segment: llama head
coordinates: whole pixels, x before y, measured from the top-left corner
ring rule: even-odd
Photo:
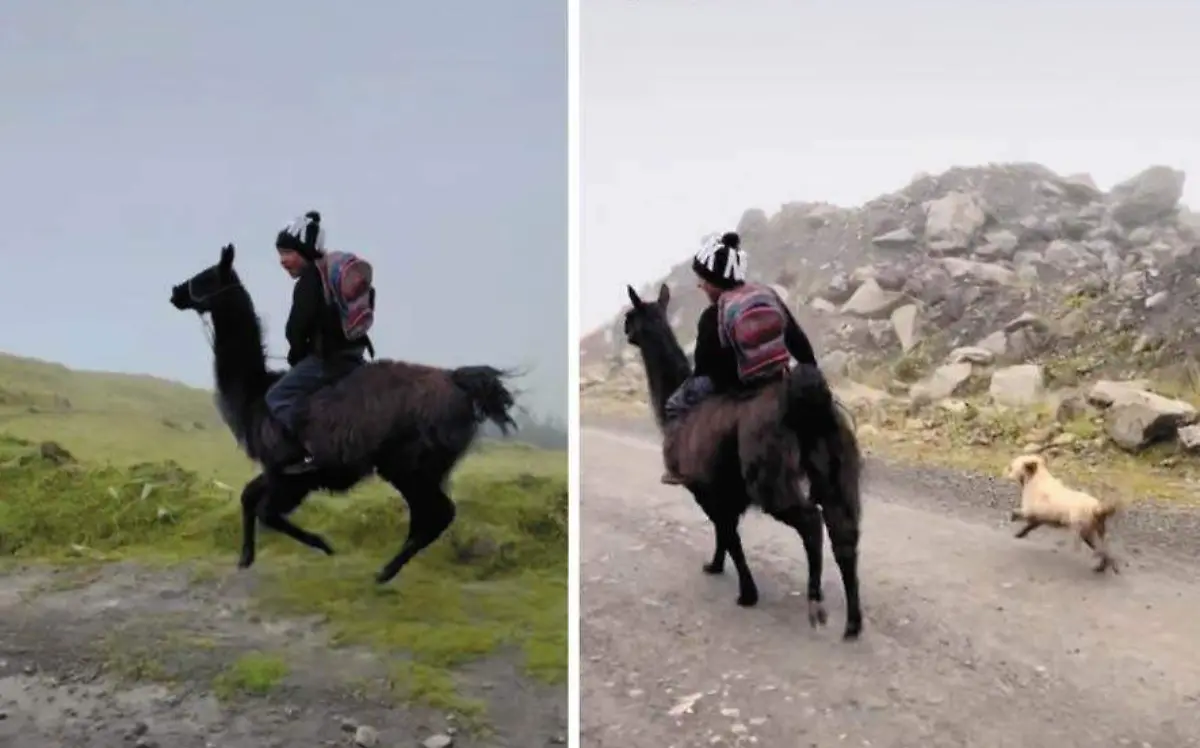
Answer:
[[[672,335],[666,312],[670,297],[670,288],[665,283],[660,286],[658,298],[654,301],[648,302],[640,298],[631,285],[626,287],[632,306],[624,317],[624,331],[627,341],[635,347],[640,347],[644,341],[653,336]]]
[[[234,245],[229,244],[222,248],[218,263],[208,267],[172,288],[171,302],[177,309],[195,311],[203,314],[211,311],[224,292],[239,286],[240,282],[233,268],[235,252]]]

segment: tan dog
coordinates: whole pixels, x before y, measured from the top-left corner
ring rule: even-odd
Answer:
[[[1010,463],[1008,477],[1022,485],[1021,505],[1011,513],[1011,521],[1022,520],[1027,524],[1014,535],[1021,539],[1042,525],[1073,530],[1077,535],[1074,546],[1078,549],[1080,539],[1095,552],[1099,561],[1093,570],[1099,573],[1111,568],[1114,573],[1119,573],[1115,559],[1108,552],[1106,537],[1106,521],[1121,508],[1117,503],[1103,502],[1088,494],[1068,488],[1049,472],[1044,459],[1039,455],[1021,455]]]

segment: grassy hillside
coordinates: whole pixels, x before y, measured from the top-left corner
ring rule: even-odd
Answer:
[[[33,441],[53,440],[65,444],[74,455],[88,461],[127,464],[175,459],[192,469],[230,481],[249,476],[254,467],[236,452],[235,443],[214,408],[211,392],[151,376],[73,370],[57,363],[0,354],[0,433]]]
[[[347,497],[314,496],[296,515],[296,521],[325,535],[340,554],[331,560],[269,532],[261,536],[259,603],[267,614],[321,614],[339,642],[369,646],[397,657],[393,686],[397,695],[468,713],[478,707],[457,696],[454,669],[467,661],[501,651],[517,652],[531,677],[557,682],[565,677],[567,664],[567,452],[541,449],[519,443],[487,442],[467,458],[452,478],[451,493],[459,504],[458,519],[447,535],[406,568],[391,589],[375,589],[370,575],[399,547],[408,527],[403,504],[389,486],[372,479]],[[131,560],[146,564],[187,564],[201,579],[231,573],[240,536],[235,486],[253,471],[216,415],[209,392],[150,377],[73,371],[59,365],[3,355],[0,366],[0,561],[21,564],[96,564]],[[57,442],[74,457],[65,459],[44,448],[45,441]]]

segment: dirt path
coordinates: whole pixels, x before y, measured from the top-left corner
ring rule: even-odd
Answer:
[[[661,458],[654,438],[587,427],[582,430],[581,747],[657,748],[703,746],[977,746],[989,748],[1096,746],[1200,747],[1200,590],[1195,567],[1150,548],[1120,545],[1120,524],[1114,548],[1127,560],[1121,577],[1097,577],[1089,570],[1090,556],[1072,551],[1061,535],[1043,532],[1018,542],[995,518],[982,524],[983,513],[931,508],[954,503],[928,494],[967,489],[966,483],[920,490],[868,475],[861,558],[862,598],[867,620],[863,639],[853,644],[840,641],[844,610],[840,579],[826,546],[825,587],[830,626],[815,632],[806,623],[803,593],[806,570],[798,537],[770,519],[752,514],[742,524],[748,560],[760,586],[760,604],[756,609],[740,610],[731,565],[723,577],[708,577],[699,570],[713,548],[710,526],[684,489],[659,485]]]
[[[464,672],[465,693],[488,701],[493,736],[476,739],[437,709],[401,708],[379,695],[389,663],[372,652],[330,648],[319,621],[262,621],[248,607],[255,572],[225,573],[216,583],[199,584],[187,573],[116,566],[69,585],[45,571],[0,575],[0,745],[4,748],[130,748],[255,748],[356,745],[401,746],[444,745],[447,738],[456,746],[538,746],[566,744],[566,689],[536,686],[527,682],[507,658],[494,658]],[[280,655],[290,663],[286,676],[265,694],[218,700],[213,684],[247,653]]]

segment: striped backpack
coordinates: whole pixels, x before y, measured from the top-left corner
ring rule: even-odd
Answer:
[[[327,303],[334,305],[338,311],[344,333],[347,339],[353,341],[365,338],[374,321],[374,306],[373,271],[370,263],[350,252],[329,251],[317,263],[322,279]]]
[[[785,338],[787,316],[781,300],[771,287],[755,283],[747,283],[739,287],[722,293],[717,302],[718,329],[721,345],[734,348],[739,378],[743,384],[753,384],[776,378],[787,369],[790,357]]]

